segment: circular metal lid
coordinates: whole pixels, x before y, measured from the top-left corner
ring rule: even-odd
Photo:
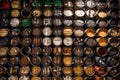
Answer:
[[[50,36],[52,34],[52,30],[51,27],[44,27],[43,30],[43,35],[48,36]]]
[[[72,57],[70,56],[67,56],[63,57],[63,62],[65,66],[71,66],[72,64]]]
[[[20,53],[20,49],[17,47],[11,47],[10,51],[10,55],[13,56],[15,56],[19,54]]]
[[[84,22],[86,22],[86,26],[89,27],[95,27],[96,25],[96,20],[91,18],[92,19],[88,19]]]
[[[84,44],[84,38],[77,38],[79,37],[73,39],[73,41],[74,45],[77,46],[83,46]]]
[[[96,2],[93,0],[87,0],[86,3],[87,7],[92,8],[94,8],[96,6]]]
[[[44,16],[47,17],[51,17],[53,14],[52,9],[48,7],[45,7],[43,11]]]
[[[34,56],[30,58],[31,60],[31,65],[39,65],[41,62],[41,60],[39,56]]]
[[[22,75],[27,75],[29,73],[30,69],[28,66],[24,66],[20,67],[20,71],[19,69],[20,72],[18,72]]]
[[[85,66],[84,69],[84,71],[87,76],[91,76],[94,75],[95,71],[93,67],[94,66]]]
[[[38,27],[42,25],[42,19],[40,18],[32,18],[32,23],[34,27]]]
[[[76,9],[78,10],[75,10],[75,15],[78,17],[84,17],[85,13],[84,10],[80,9]]]
[[[74,32],[74,36],[78,37],[82,37],[84,34],[84,29],[79,27],[75,27],[73,31]]]
[[[60,37],[54,37],[53,42],[54,45],[56,46],[60,46],[62,43],[62,38]]]
[[[13,9],[11,12],[11,16],[14,17],[19,17],[20,15],[20,11],[17,9]]]
[[[78,76],[84,75],[83,74],[84,72],[83,67],[79,66],[74,66],[73,69],[74,74]],[[76,79],[75,78],[75,80],[76,80]]]
[[[65,37],[63,40],[64,45],[67,46],[71,46],[73,43],[73,39],[70,37]]]
[[[32,30],[32,34],[35,36],[39,36],[43,33],[42,32],[41,28],[35,28]]]
[[[43,55],[50,55],[52,52],[52,48],[47,46],[46,46],[42,48],[42,51]]]
[[[71,18],[64,18],[63,21],[64,25],[68,26],[72,25],[73,21]]]
[[[7,79],[10,80],[18,80],[18,76],[11,76]]]
[[[19,80],[30,80],[29,76],[27,76],[21,75],[23,76],[20,76]]]
[[[67,26],[63,28],[63,35],[66,36],[71,36],[73,34],[73,30],[71,26]]]
[[[42,65],[47,66],[51,64],[52,60],[51,56],[43,56],[41,59],[41,61]]]
[[[66,75],[71,75],[72,73],[72,67],[63,67],[62,70],[63,74]]]
[[[83,8],[85,5],[85,4],[84,0],[75,0],[75,6],[79,8]]]
[[[42,41],[43,45],[46,46],[50,46],[52,43],[52,41],[50,37],[44,37]]]
[[[96,10],[94,9],[88,9],[84,12],[86,12],[87,17],[92,18],[96,16]]]
[[[34,8],[36,9],[33,9],[32,13],[33,17],[40,17],[42,15],[42,11],[40,9]]]
[[[40,74],[41,70],[42,69],[38,66],[33,66],[31,70],[31,71],[32,76],[38,76]]]
[[[64,16],[69,17],[73,16],[74,12],[73,14],[73,9],[69,8],[71,9],[67,8],[69,9],[66,8],[66,10],[65,8],[63,12]]]
[[[33,47],[31,53],[33,56],[39,56],[40,55],[42,51],[40,47]]]

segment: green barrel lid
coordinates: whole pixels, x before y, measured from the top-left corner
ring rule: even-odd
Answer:
[[[59,7],[63,6],[62,5],[61,0],[54,0],[54,6]]]
[[[41,6],[42,0],[35,0],[37,1],[33,1],[32,5],[33,7],[37,7]]]
[[[30,26],[31,22],[32,21],[28,19],[24,19],[23,21],[22,19],[22,25],[23,27],[27,27]]]
[[[52,1],[50,0],[45,0],[44,6],[47,7],[51,7],[52,5]]]
[[[38,7],[39,5],[38,1],[34,1],[32,4],[33,7]]]

